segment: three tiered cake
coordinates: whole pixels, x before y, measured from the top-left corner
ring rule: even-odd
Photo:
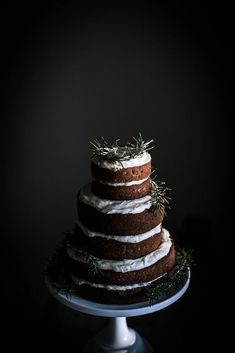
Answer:
[[[124,303],[135,302],[144,296],[144,291],[148,286],[173,268],[175,261],[175,250],[169,232],[161,226],[168,200],[165,194],[166,188],[161,184],[151,179],[151,156],[149,152],[152,141],[144,142],[141,135],[125,146],[119,146],[118,141],[110,144],[103,139],[94,141],[91,145],[93,153],[91,160],[91,166],[92,182],[81,188],[77,195],[78,213],[78,220],[75,228],[67,238],[67,265],[69,272],[79,294],[95,301],[110,303]]]

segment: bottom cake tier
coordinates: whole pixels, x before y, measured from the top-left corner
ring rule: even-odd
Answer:
[[[141,287],[132,289],[124,290],[110,290],[103,288],[97,288],[91,287],[88,285],[84,284],[76,286],[74,290],[76,294],[85,299],[90,300],[94,302],[105,304],[133,304],[141,301],[145,301],[151,299],[148,295],[147,287]],[[157,283],[158,279],[154,281],[153,280],[152,285],[154,286],[155,283]]]
[[[67,257],[66,266],[73,282],[77,293],[81,296],[88,299],[102,303],[115,304],[133,303],[137,302],[146,296],[146,288],[167,273],[171,271],[175,263],[175,249],[169,233],[166,229],[162,228],[162,241],[158,249],[138,259],[108,260],[104,260],[93,256],[91,257],[85,253],[71,247],[67,243]]]

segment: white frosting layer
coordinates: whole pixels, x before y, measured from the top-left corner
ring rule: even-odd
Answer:
[[[159,277],[154,279],[154,280],[147,282],[137,283],[129,285],[116,285],[104,284],[96,283],[84,280],[78,278],[72,274],[71,275],[73,282],[78,285],[84,285],[82,284],[88,285],[95,288],[103,288],[109,290],[114,290],[123,291],[137,288],[144,287],[150,284],[158,279],[162,277],[162,276]]]
[[[139,185],[146,181],[149,177],[139,180],[135,180],[128,182],[112,183],[104,181],[99,180],[100,183],[110,186],[118,187],[121,186],[126,186]]]
[[[151,156],[148,152],[144,152],[142,155],[126,161],[118,162],[113,162],[113,163],[106,160],[98,159],[93,158],[92,161],[94,163],[100,167],[101,168],[109,169],[110,170],[117,171],[125,168],[129,168],[136,167],[149,163],[151,160]]]
[[[124,236],[114,235],[108,235],[106,234],[93,231],[90,230],[86,227],[79,221],[77,221],[77,223],[79,227],[83,232],[83,233],[89,237],[99,237],[104,238],[110,240],[114,240],[119,242],[130,243],[137,243],[149,238],[156,234],[161,232],[161,224],[160,224],[149,231],[147,232],[136,235],[128,235]]]
[[[123,273],[132,271],[139,270],[146,268],[152,265],[160,260],[167,255],[171,247],[172,243],[169,232],[166,229],[162,228],[162,236],[163,234],[162,242],[158,249],[146,255],[146,256],[135,259],[112,260],[102,259],[94,257],[98,267],[103,270],[110,270]],[[68,243],[67,248],[68,255],[74,260],[80,262],[87,263],[87,259],[84,255],[77,253]]]
[[[121,201],[104,199],[97,196],[92,193],[91,188],[91,184],[86,184],[81,190],[79,196],[79,200],[88,205],[98,210],[103,213],[110,214],[133,214],[140,213],[147,209],[149,209],[152,205],[151,197],[150,195],[140,198],[132,200],[125,200]]]

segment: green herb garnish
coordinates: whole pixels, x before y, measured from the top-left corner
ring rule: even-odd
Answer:
[[[103,159],[101,160],[106,160],[112,163],[126,161],[142,155],[144,153],[152,149],[154,147],[150,145],[153,143],[153,140],[146,142],[143,139],[140,132],[137,138],[133,137],[133,142],[131,143],[128,142],[126,146],[120,146],[119,144],[120,138],[112,142],[109,142],[102,137],[100,139],[96,139],[90,142],[90,148],[92,152],[92,158]]]

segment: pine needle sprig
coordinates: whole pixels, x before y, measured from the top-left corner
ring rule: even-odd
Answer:
[[[133,137],[133,142],[131,143],[129,142],[124,146],[119,145],[120,138],[112,142],[107,141],[104,137],[95,140],[90,142],[90,148],[92,152],[92,157],[101,160],[106,160],[112,163],[120,163],[142,155],[143,153],[149,151],[154,147],[150,145],[154,142],[152,140],[145,142],[142,137],[141,132],[137,138]]]
[[[172,190],[171,189],[167,187],[165,182],[155,180],[151,178],[150,181],[151,187],[150,196],[151,194],[152,204],[151,210],[154,212],[159,212],[165,215],[167,215],[166,210],[166,208],[170,209],[169,202],[171,199],[170,197],[166,195],[168,191]]]
[[[149,304],[150,306],[162,300],[167,296],[174,293],[181,288],[185,283],[188,277],[188,270],[190,266],[192,266],[193,262],[194,262],[192,254],[192,250],[187,251],[183,248],[176,247],[176,261],[175,265],[172,270],[168,273],[164,275],[156,281],[156,283],[148,285],[145,289],[146,295],[149,300]]]

